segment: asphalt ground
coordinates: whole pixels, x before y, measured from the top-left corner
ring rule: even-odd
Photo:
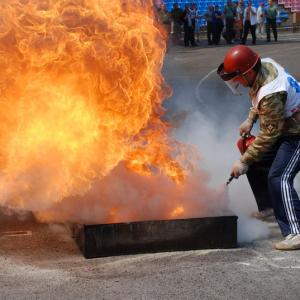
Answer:
[[[84,259],[65,225],[49,225],[37,224],[31,221],[17,222],[2,217],[0,225],[0,299],[172,299],[300,299],[300,251],[281,252],[273,249],[273,243],[281,239],[277,225],[272,218],[266,223],[270,230],[270,236],[246,243],[240,243],[238,249],[176,252],[113,257],[88,260]],[[185,104],[187,109],[198,107],[203,113],[216,120],[227,118],[226,109],[234,110],[241,118],[249,107],[241,102],[232,104],[224,95],[222,82],[216,81],[213,73],[229,46],[207,47],[203,40],[198,48],[187,48],[177,47],[170,49],[166,57],[164,71],[167,82],[174,88],[173,97],[165,103],[171,119]],[[254,48],[264,56],[270,56],[282,64],[299,80],[300,76],[300,37],[292,35],[279,36],[279,43],[265,43],[260,40]],[[8,235],[3,233],[12,230],[22,230],[24,234]]]

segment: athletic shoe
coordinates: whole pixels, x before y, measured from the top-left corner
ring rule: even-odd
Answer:
[[[285,240],[282,241],[275,244],[275,249],[280,250],[295,250],[300,249],[300,234],[288,234],[290,235],[286,236]]]

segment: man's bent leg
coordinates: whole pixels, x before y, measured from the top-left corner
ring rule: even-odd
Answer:
[[[256,201],[259,211],[263,211],[268,209],[273,208],[271,197],[268,188],[268,177],[269,171],[271,167],[277,152],[279,144],[278,143],[268,152],[267,152],[259,162],[254,162],[249,168],[247,175],[248,180]]]
[[[269,170],[272,164],[273,160],[263,160],[265,161],[256,162],[251,165],[247,173],[247,178],[256,201],[259,211],[264,211],[264,210],[272,208],[272,202],[269,194],[268,187],[268,178]]]

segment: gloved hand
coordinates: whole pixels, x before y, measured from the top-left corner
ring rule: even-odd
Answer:
[[[247,173],[248,169],[249,168],[247,164],[244,163],[239,160],[235,161],[232,167],[231,176],[235,176],[233,177],[238,178],[239,176],[244,174]]]
[[[240,129],[240,135],[242,136],[244,134],[250,134],[250,133],[252,129],[254,121],[248,118],[240,125],[239,131]]]

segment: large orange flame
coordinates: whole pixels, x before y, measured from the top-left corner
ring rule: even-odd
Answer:
[[[0,33],[0,90],[1,94],[0,119],[0,149],[1,161],[0,200],[3,205],[25,209],[35,209],[35,206],[46,208],[68,196],[86,192],[95,178],[105,176],[122,161],[126,162],[128,167],[140,173],[163,172],[178,182],[183,180],[184,172],[176,158],[172,158],[173,148],[167,133],[168,127],[160,118],[163,113],[161,103],[169,93],[160,73],[165,50],[165,44],[162,34],[155,24],[150,1],[124,0],[85,0],[75,1],[53,0],[9,0],[1,2]]]
[[[156,24],[151,0],[7,0],[0,3],[0,123],[0,206],[34,211],[41,220],[47,221],[71,219],[89,221],[87,210],[96,212],[95,206],[105,211],[90,221],[117,221],[125,218],[142,219],[151,211],[148,217],[153,219],[156,214],[155,210],[136,209],[136,204],[130,202],[132,195],[121,195],[130,203],[125,205],[115,200],[121,198],[116,191],[115,181],[120,183],[120,178],[131,178],[130,186],[136,189],[136,194],[147,204],[156,196],[146,187],[157,188],[160,184],[167,185],[161,193],[165,202],[176,185],[183,182],[187,175],[183,148],[169,137],[169,125],[160,119],[164,113],[161,102],[171,93],[160,74],[166,47],[163,33]],[[156,205],[166,218],[179,217],[184,214],[186,206],[178,199],[162,207]],[[92,199],[83,210],[78,201],[79,195]],[[132,176],[139,173],[144,178],[158,178],[152,185]],[[93,189],[98,191],[98,198],[91,195]],[[95,188],[95,182],[100,182],[100,189]],[[172,194],[174,199],[178,196],[176,191]],[[162,179],[164,175],[173,180]],[[113,173],[118,166],[122,168]]]

